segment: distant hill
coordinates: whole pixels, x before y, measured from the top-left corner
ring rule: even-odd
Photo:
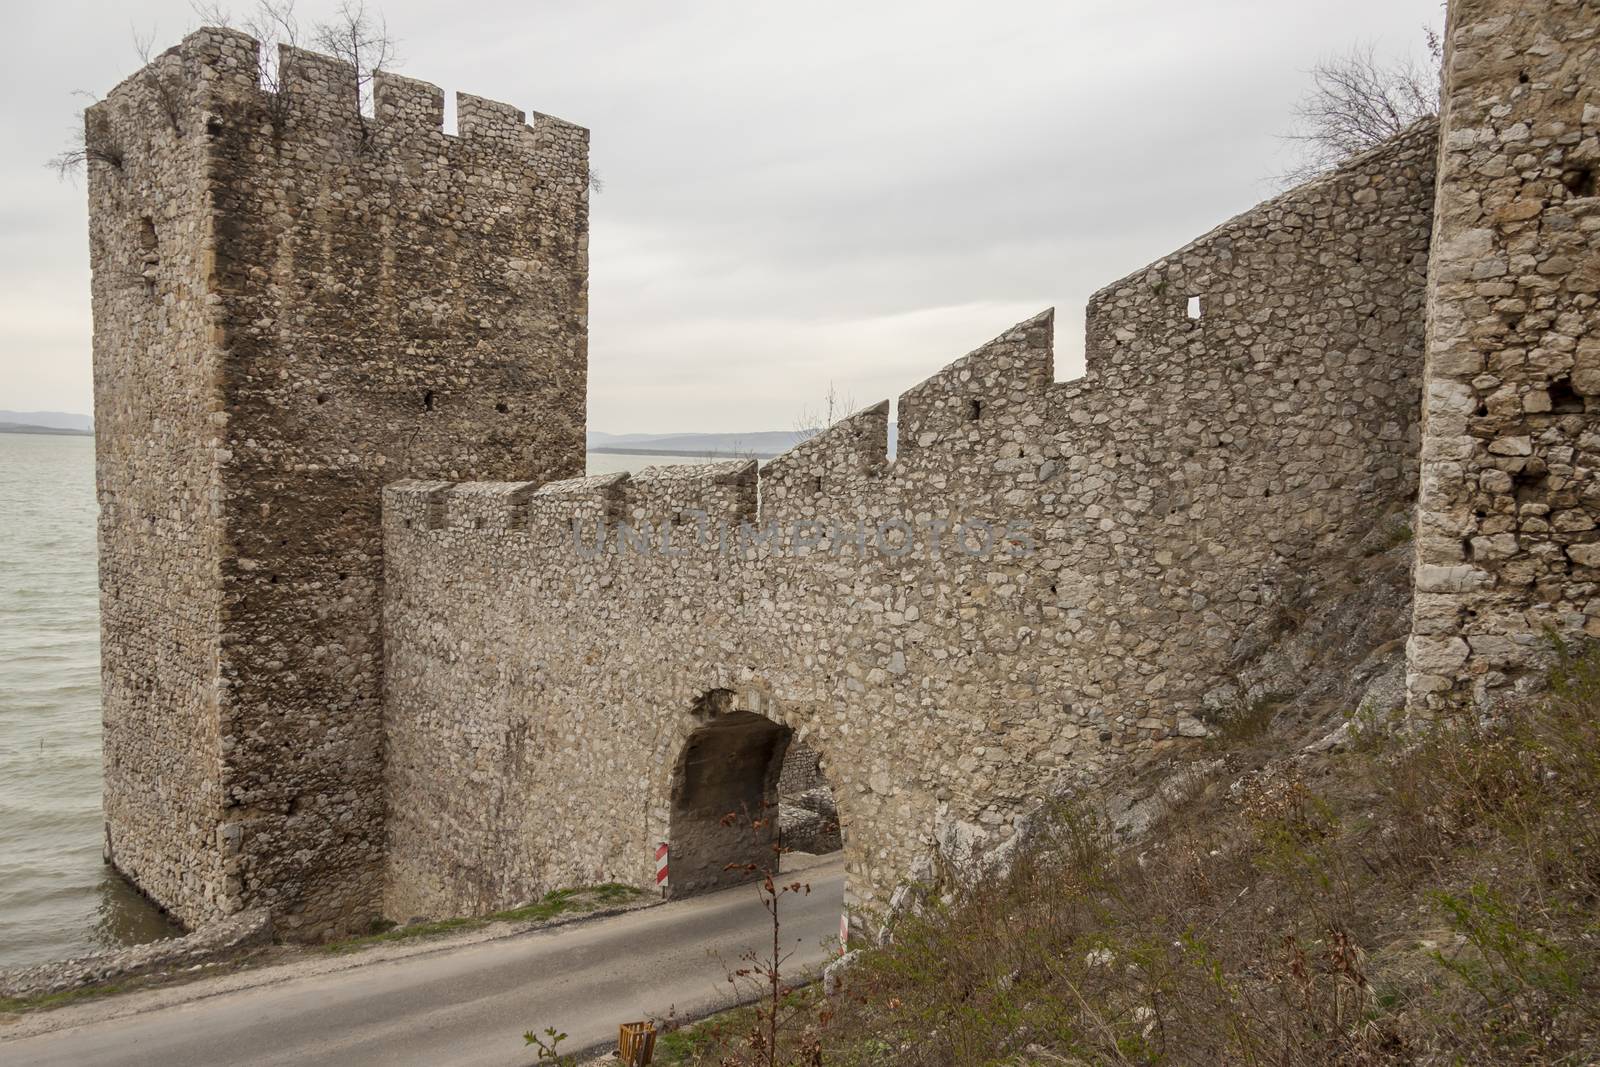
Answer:
[[[778,455],[809,435],[799,431],[759,431],[747,433],[610,434],[601,432],[587,433],[587,446],[590,451],[605,453],[766,457]]]
[[[0,433],[17,434],[33,434],[63,436],[79,436],[90,437],[94,436],[91,430],[4,421],[0,421]]]
[[[93,432],[93,417],[88,415],[55,411],[17,411],[0,409],[0,425],[32,427],[37,429],[23,430],[13,430],[8,432],[36,432],[49,429]]]
[[[587,434],[587,448],[590,452],[617,454],[660,455],[769,458],[781,454],[817,431],[759,431],[743,433],[614,434],[592,431]],[[889,425],[889,452],[892,457],[895,452],[895,424]]]

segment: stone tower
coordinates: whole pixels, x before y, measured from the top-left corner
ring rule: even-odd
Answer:
[[[258,42],[237,32],[201,29],[115,89],[86,115],[92,255],[108,857],[152,898],[191,925],[251,906],[269,906],[290,935],[315,938],[360,924],[379,908],[383,848],[380,486],[400,478],[551,480],[582,473],[586,393],[587,130],[476,97],[458,95],[459,133],[444,133],[442,92],[425,83],[379,74],[365,115],[354,70],[328,57],[282,48],[273,92],[263,90]]]
[[[1556,634],[1568,642],[1600,637],[1600,345],[1600,76],[1600,12],[1592,0],[1453,0],[1449,6],[1434,234],[1428,282],[1428,334],[1413,631],[1409,645],[1409,694],[1413,712],[1433,717],[1467,705],[1492,703],[1539,676]]]

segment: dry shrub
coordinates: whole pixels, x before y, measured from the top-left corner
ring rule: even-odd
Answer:
[[[1120,848],[1088,796],[1063,800],[1046,820],[1048,828],[1004,876],[963,890],[931,888],[929,906],[897,923],[892,944],[864,955],[825,1033],[825,1063],[906,1065],[1091,1063],[1230,1064],[1589,1063],[1599,1056],[1600,820],[1600,660],[1563,655],[1548,695],[1486,723],[1468,719],[1405,732],[1340,756],[1286,760],[1219,790],[1156,841]]]

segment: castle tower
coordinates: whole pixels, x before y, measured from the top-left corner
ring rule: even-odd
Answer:
[[[480,98],[458,95],[459,134],[443,132],[443,94],[429,84],[378,74],[372,116],[362,115],[355,71],[331,58],[283,48],[273,93],[261,89],[258,42],[237,32],[198,30],[87,112],[101,571],[107,857],[149,895],[191,925],[248,907],[268,906],[291,936],[319,937],[364,923],[379,907],[383,840],[380,487],[401,478],[550,480],[582,473],[586,390],[587,130]]]
[[[1409,699],[1413,712],[1431,717],[1514,693],[1545,661],[1551,633],[1571,642],[1600,637],[1600,436],[1600,194],[1600,44],[1596,41],[1597,7],[1586,0],[1451,0],[1447,30],[1435,223],[1428,283],[1428,337],[1413,629],[1409,645]]]

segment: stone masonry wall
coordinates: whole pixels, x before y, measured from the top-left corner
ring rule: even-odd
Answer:
[[[86,113],[95,406],[107,857],[140,886],[189,922],[222,909],[224,878],[216,836],[223,801],[216,680],[221,592],[217,568],[221,531],[217,474],[223,430],[212,308],[207,305],[213,220],[206,205],[204,144],[189,133],[199,105],[198,63],[175,49],[124,83]]]
[[[1415,492],[1424,292],[1436,135],[1425,125],[1324,179],[1281,196],[1094,296],[1089,312],[1089,373],[1078,382],[1054,383],[1049,314],[1024,322],[899,398],[899,457],[887,459],[888,403],[867,409],[766,465],[732,463],[547,483],[404,482],[385,489],[385,722],[389,808],[384,910],[393,918],[488,910],[528,899],[553,886],[611,879],[650,884],[655,843],[672,837],[674,776],[684,749],[728,711],[768,717],[818,753],[843,824],[851,906],[872,910],[935,849],[994,848],[1009,838],[1025,805],[1063,779],[1093,776],[1119,761],[1204,734],[1205,703],[1230,701],[1230,648],[1291,574],[1349,554],[1373,521]],[[653,529],[650,552],[612,534],[596,546],[601,518]]]
[[[1595,483],[1600,461],[1600,248],[1600,198],[1595,195],[1600,162],[1600,12],[1591,0],[1455,0],[1447,29],[1446,84],[1430,294],[1423,470],[1418,507],[1414,622],[1409,651],[1409,702],[1415,712],[1431,716],[1455,705],[1490,702],[1541,665],[1547,634],[1600,636],[1600,486]]]
[[[281,94],[260,90],[256,41],[228,30],[199,30],[155,65],[173,71],[171,121],[142,73],[90,112],[126,157],[118,167],[95,164],[90,208],[96,243],[97,368],[107,601],[108,832],[120,867],[187,923],[253,906],[269,907],[284,934],[310,938],[363,924],[379,907],[383,838],[380,486],[399,477],[560,479],[582,471],[586,379],[587,131],[476,97],[459,95],[459,135],[442,132],[443,94],[425,83],[379,74],[373,117],[360,114],[353,70],[328,58],[288,48],[280,53]],[[156,281],[118,290],[112,274],[138,252],[141,214],[155,217]],[[148,647],[177,627],[171,654]]]

